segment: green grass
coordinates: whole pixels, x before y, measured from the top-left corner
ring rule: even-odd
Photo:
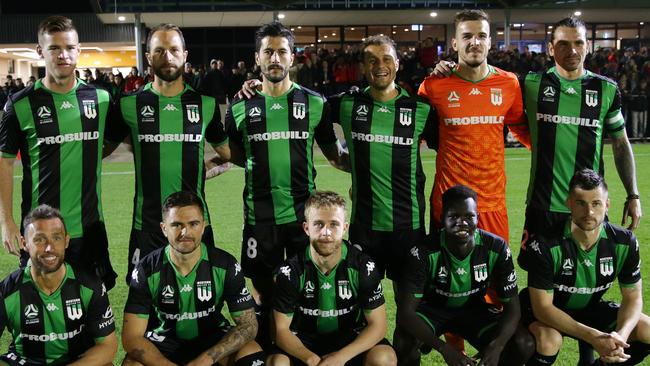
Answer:
[[[103,182],[103,209],[109,237],[111,258],[114,267],[119,276],[116,287],[110,291],[110,298],[115,310],[118,337],[121,330],[122,311],[128,293],[124,278],[127,266],[128,244],[131,222],[134,186],[133,167],[131,163],[105,163]],[[243,185],[243,169],[236,168],[206,183],[207,200],[212,218],[217,246],[226,250],[239,258],[243,214],[241,194]],[[511,232],[510,237],[515,258],[518,251],[524,217],[525,196],[528,183],[530,160],[529,152],[524,149],[506,149],[507,199]],[[350,184],[350,176],[329,166],[320,153],[316,156],[318,176],[317,181],[318,188],[337,191],[346,197]],[[615,171],[610,146],[605,147],[606,172],[609,182],[612,205],[609,216],[613,223],[620,223],[625,192]],[[649,205],[650,177],[650,145],[633,145],[638,169],[637,176],[643,203]],[[642,246],[642,275],[648,275],[650,255],[644,245],[650,241],[650,226],[646,217],[636,234]],[[395,309],[392,287],[389,281],[384,281],[389,325],[387,337],[391,340],[394,327]],[[556,365],[576,365],[576,343],[568,338]],[[435,154],[427,149],[423,154],[423,163],[427,178],[427,197],[431,189],[435,165]],[[17,268],[17,261],[15,257],[5,254],[0,257],[0,276],[4,277]],[[422,365],[445,364],[435,351],[423,359]],[[17,218],[19,210],[20,178],[15,177],[14,211]],[[0,350],[5,350],[11,339],[6,331],[0,341]],[[520,288],[526,285],[526,273],[520,270]],[[618,288],[613,288],[608,295],[615,300],[619,297]],[[120,344],[116,364],[122,361],[124,353]],[[644,295],[645,304],[644,309],[647,314],[648,291]],[[15,174],[21,174],[18,167]]]

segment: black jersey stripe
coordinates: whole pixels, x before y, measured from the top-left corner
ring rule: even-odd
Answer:
[[[194,286],[194,295],[195,311],[198,313],[207,312],[210,307],[214,306],[215,302],[214,298],[217,294],[215,285],[216,281],[213,277],[212,272],[212,267],[210,261],[206,260],[201,260],[196,270],[196,276]],[[197,334],[202,335],[209,334],[214,331],[216,325],[218,326],[221,320],[220,313],[214,311],[209,313],[209,317],[202,317],[199,321],[197,318],[197,326],[198,330]],[[207,283],[209,283],[209,297],[205,296],[207,288]]]
[[[177,282],[175,272],[173,268],[173,264],[169,263],[161,265],[159,287],[157,297],[158,314],[162,317],[161,321],[163,321],[169,333],[158,334],[175,338],[176,338],[176,327],[177,319],[175,318],[164,319],[165,315],[174,316],[180,313],[180,293]],[[159,254],[165,256],[164,251]],[[168,259],[162,259],[163,263]]]
[[[304,220],[304,205],[310,194],[308,189],[309,185],[309,168],[306,163],[309,159],[309,153],[307,147],[308,139],[289,139],[289,150],[291,165],[291,184],[294,212],[298,221]],[[288,120],[289,131],[305,132],[309,132],[310,110],[309,99],[306,93],[298,88],[294,88],[287,96]],[[299,103],[304,104],[305,114],[297,114],[298,110],[293,106]]]
[[[32,163],[28,145],[25,143],[20,149],[21,158],[23,167],[23,176],[21,188],[22,201],[21,206],[21,221],[20,226],[21,230],[23,229],[22,220],[28,214],[32,207],[32,195],[33,179],[31,165]]]
[[[160,143],[140,143],[141,154],[141,160],[140,169],[146,169],[146,175],[144,171],[138,175],[142,181],[140,185],[143,190],[147,190],[147,194],[142,194],[142,204],[141,211],[135,214],[141,216],[142,228],[145,231],[159,232],[160,216],[147,215],[146,212],[160,212],[161,197],[160,166]],[[150,91],[146,91],[138,94],[136,97],[136,110],[138,122],[138,131],[140,135],[156,135],[160,133],[160,121],[159,98],[156,94]],[[147,161],[146,168],[142,163]],[[153,109],[153,116],[149,115]],[[139,136],[132,136],[136,140]],[[138,196],[136,193],[136,201]]]
[[[560,273],[553,282],[562,284],[567,283],[575,284],[577,276],[577,255],[576,246],[574,245],[565,246],[563,245],[561,249],[561,258],[556,260],[560,260]],[[570,299],[570,294],[560,291],[554,291],[554,299],[553,303],[557,306],[562,306],[559,304],[566,304]]]
[[[310,299],[305,299],[305,306],[310,309],[319,309],[319,294],[322,289],[317,272],[316,268],[306,257],[303,260],[304,269],[304,273],[303,275],[306,281],[310,281],[314,287],[314,296]],[[303,330],[306,334],[318,334],[317,321],[309,321],[309,318],[301,316],[303,314],[294,314],[295,324],[292,323],[291,328]],[[300,290],[304,295],[305,291],[304,288]]]
[[[394,189],[392,190],[393,224],[393,228],[413,228],[413,205],[411,187],[411,172],[413,168],[411,164],[411,151],[414,146],[401,145],[393,142],[392,149],[392,163],[391,182]],[[393,135],[396,139],[401,137],[405,140],[409,138],[413,139],[413,145],[418,143],[414,138],[415,132],[417,107],[416,103],[409,101],[405,98],[400,98],[395,104]]]
[[[60,209],[60,183],[61,179],[60,164],[60,144],[53,144],[41,143],[39,146],[39,154],[40,158],[39,165],[38,190],[39,204],[46,204]],[[32,108],[33,119],[36,131],[37,137],[47,137],[59,135],[59,122],[53,96],[42,89],[38,89],[29,97]],[[44,117],[45,107],[49,112],[49,117]]]
[[[84,229],[100,219],[98,210],[99,204],[97,189],[97,175],[98,149],[99,140],[90,139],[83,142],[84,147],[82,150],[82,218],[82,226]],[[99,131],[100,114],[99,113],[99,104],[97,90],[93,88],[78,88],[76,92],[80,114],[82,132],[90,132]]]
[[[71,332],[81,328],[89,316],[85,312],[78,317],[82,308],[87,311],[91,310],[89,304],[82,306],[80,289],[78,281],[65,281],[61,290],[61,294],[62,304],[64,308],[60,310],[63,312],[63,318],[65,322],[65,328],[67,332]],[[74,359],[83,353],[93,345],[88,342],[87,337],[78,336],[67,342],[68,352],[70,359]],[[76,300],[79,302],[75,304]]]
[[[578,129],[578,138],[575,159],[575,172],[579,171],[585,168],[594,169],[594,162],[598,141],[602,141],[602,139],[598,139],[597,135],[599,128],[595,127],[581,125]],[[598,121],[600,113],[603,99],[602,88],[602,83],[600,79],[586,76],[581,80],[581,98],[580,117]],[[606,121],[600,121],[602,125]]]
[[[355,167],[356,185],[356,197],[352,200],[353,206],[353,218],[359,219],[360,223],[371,227],[373,222],[372,208],[373,204],[371,185],[370,164],[370,143],[363,141],[350,141],[354,146],[355,153],[353,155]],[[371,134],[371,124],[373,120],[373,102],[362,94],[355,95],[352,109],[351,124],[351,130],[356,133],[366,135]],[[367,187],[364,189],[359,189],[359,187]],[[360,208],[365,208],[365,210],[360,210]]]
[[[532,202],[539,202],[544,209],[550,208],[552,189],[554,176],[552,163],[547,166],[541,166],[546,162],[553,162],[555,154],[556,134],[556,124],[538,121],[538,133],[537,140],[544,143],[537,143],[537,168],[535,172],[535,177]],[[554,115],[558,114],[561,89],[559,80],[554,73],[544,73],[540,81],[540,85],[537,99],[538,113]]]
[[[199,165],[203,158],[200,154],[200,143],[186,141],[182,143],[182,189],[193,192],[197,190],[199,178],[196,173]],[[196,119],[202,114],[202,100],[200,94],[190,92],[186,92],[181,97],[181,110],[183,118],[183,133],[198,136],[202,135],[202,124],[210,122],[203,120],[206,118],[201,118],[197,121]],[[205,206],[203,210],[208,210]]]
[[[22,333],[26,335],[41,335],[45,334],[45,328],[44,313],[46,310],[40,297],[35,287],[25,281],[20,287],[20,321]],[[22,345],[22,354],[27,355],[31,359],[46,360],[45,347],[45,342],[30,340],[29,337],[24,337],[19,340]],[[33,310],[39,311],[37,315],[33,316]]]
[[[271,218],[275,218],[275,214],[272,200],[270,196],[271,179],[270,176],[270,166],[274,163],[269,158],[268,142],[259,142],[254,144],[250,144],[251,153],[260,163],[255,165],[252,172],[252,187],[245,185],[244,194],[244,200],[248,194],[252,194],[254,217],[256,222],[264,222]],[[266,121],[266,107],[265,98],[257,97],[245,101],[246,120],[247,136],[258,133],[263,133],[267,131],[266,124],[261,121]],[[260,115],[254,121],[249,112],[255,107],[259,108]],[[252,192],[246,192],[250,188]]]

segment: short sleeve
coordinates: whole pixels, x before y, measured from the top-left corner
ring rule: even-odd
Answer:
[[[340,113],[341,101],[345,93],[334,95],[328,98],[327,102],[330,108],[329,113],[329,118],[332,124],[336,123],[340,124]]]
[[[93,338],[101,338],[109,335],[115,331],[115,320],[111,305],[110,305],[106,288],[102,282],[100,291],[94,290],[87,310],[88,315],[86,324]]]
[[[504,241],[500,241],[500,248],[498,257],[495,264],[495,267],[492,273],[492,284],[496,291],[499,298],[504,301],[518,294],[517,281],[517,275],[515,270],[511,251],[508,246]]]
[[[225,126],[225,132],[230,141],[240,144],[243,144],[243,136],[242,132],[238,129],[237,124],[235,120],[232,108],[233,104],[232,103],[228,106],[224,122]]]
[[[299,302],[300,294],[298,280],[298,275],[288,262],[284,262],[277,270],[274,276],[275,280],[275,291],[273,299],[273,309],[284,314],[293,314],[294,311]]]
[[[2,118],[0,121],[0,151],[3,157],[11,158],[16,157],[20,147],[20,145],[25,139],[24,133],[20,128],[20,126],[11,97],[9,97],[4,107]]]
[[[211,119],[208,123],[205,134],[206,141],[216,147],[228,142],[228,138],[221,122],[221,116],[219,106],[215,101],[214,106],[214,112]]]
[[[524,124],[527,122],[524,110],[522,95],[520,85],[518,79],[515,77],[513,77],[508,92],[514,96],[513,102],[510,108],[507,112],[504,119],[504,123],[507,125],[514,124]]]
[[[410,254],[407,258],[404,269],[401,288],[405,291],[413,295],[417,298],[422,298],[426,284],[430,280],[427,275],[429,273],[428,269],[429,265],[429,258],[426,251],[421,247],[415,246],[410,249]]]
[[[117,98],[111,105],[108,111],[108,115],[106,120],[105,137],[106,140],[115,143],[119,143],[123,141],[125,137],[129,135],[130,129],[126,123],[123,118],[121,102],[121,98]]]
[[[375,309],[384,304],[385,300],[383,294],[383,290],[381,286],[381,281],[383,274],[378,270],[374,261],[370,257],[363,255],[362,257],[359,278],[359,303],[362,308],[366,310],[370,310]]]
[[[614,137],[622,136],[625,132],[625,123],[624,118],[622,114],[621,108],[622,100],[620,89],[616,86],[610,86],[615,89],[614,94],[609,107],[605,116],[605,121],[604,125],[606,130],[608,134]]]
[[[253,298],[247,286],[241,269],[241,265],[231,256],[226,271],[225,282],[222,284],[224,288],[223,299],[227,304],[230,313],[234,315],[241,311],[251,308],[254,306]]]
[[[426,141],[428,147],[437,151],[439,146],[439,132],[438,117],[437,112],[433,106],[430,107],[422,134],[421,138]]]
[[[552,256],[547,246],[537,239],[529,239],[529,241],[525,244],[527,253],[526,254],[528,269],[528,286],[538,289],[545,290],[553,290],[554,269]]]
[[[628,250],[627,255],[622,265],[621,271],[619,272],[618,279],[622,287],[629,287],[634,285],[641,280],[639,245],[638,239],[632,234],[631,237],[631,243]]]
[[[331,108],[328,102],[326,100],[323,105],[323,113],[322,111],[321,119],[315,129],[314,134],[315,139],[319,146],[323,146],[330,145],[336,142],[337,138],[334,132],[333,125],[331,119]]]
[[[124,312],[148,316],[153,305],[153,296],[148,285],[148,282],[143,268],[141,264],[138,264],[131,273],[130,286]]]

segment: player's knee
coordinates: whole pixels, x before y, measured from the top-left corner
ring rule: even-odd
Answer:
[[[529,330],[535,339],[536,351],[542,354],[547,355],[557,354],[562,346],[563,338],[560,332],[539,322],[534,322],[529,326]]]
[[[634,341],[642,342],[643,343],[650,344],[650,317],[644,314],[641,314],[640,318],[634,330],[631,335],[630,339]]]
[[[129,355],[127,354],[124,359],[121,365],[124,366],[143,366],[143,364],[129,357]]]
[[[521,360],[525,361],[529,359],[534,353],[536,349],[536,344],[535,339],[531,333],[522,327],[515,332],[512,340],[516,351],[520,356]]]
[[[291,364],[290,360],[286,355],[280,354],[272,354],[266,359],[267,366],[290,366]]]
[[[244,347],[245,349],[248,345],[253,344],[247,350],[248,353],[240,356],[240,353],[242,353],[243,347],[237,354],[235,358],[234,366],[257,366],[264,365],[265,360],[266,356],[262,350],[257,343],[253,342],[248,342]]]
[[[365,358],[364,366],[397,366],[397,357],[394,350],[391,346],[387,345],[377,345],[370,349]]]

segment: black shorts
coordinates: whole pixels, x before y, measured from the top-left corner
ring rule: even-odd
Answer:
[[[94,273],[101,279],[108,290],[114,287],[117,276],[111,264],[109,256],[107,235],[104,223],[102,221],[98,221],[83,228],[84,235],[79,238],[71,238],[68,247],[65,252],[65,261],[70,264],[75,268],[91,273]],[[21,250],[20,264],[22,268],[26,266],[29,259],[29,254]]]
[[[168,359],[177,364],[185,364],[196,358],[207,349],[213,346],[223,338],[230,329],[230,326],[218,328],[217,332],[202,335],[193,340],[181,340],[170,337],[158,335],[150,331],[145,333],[145,337]]]
[[[526,252],[522,245],[529,239],[538,234],[542,234],[546,237],[552,238],[555,237],[561,237],[563,234],[566,222],[570,217],[570,213],[555,212],[538,209],[527,206],[525,214],[525,220],[521,242],[522,246],[517,259],[519,265],[522,269],[527,270],[526,256],[521,254]]]
[[[403,268],[403,265],[408,257],[410,249],[416,245],[424,243],[425,237],[425,232],[423,228],[415,230],[396,230],[391,232],[371,230],[359,224],[351,224],[349,232],[349,240],[351,244],[360,249],[371,257],[376,263],[382,274],[385,270],[387,278],[398,281],[400,280]]]
[[[139,260],[143,258],[150,253],[168,244],[168,241],[161,230],[156,232],[150,232],[134,229],[132,229],[130,234],[128,262],[128,269],[127,273],[130,274]],[[214,246],[214,240],[211,226],[206,226],[202,238],[203,243],[209,246]],[[130,281],[130,275],[126,275],[127,286]]]
[[[473,346],[478,349],[482,349],[491,341],[495,338],[498,332],[498,324],[502,315],[502,309],[491,304],[483,303],[471,307],[457,308],[451,308],[431,305],[425,302],[421,302],[416,311],[417,315],[428,324],[436,336],[446,333],[453,333],[465,339]]]
[[[590,327],[594,328],[607,333],[616,330],[617,318],[620,305],[614,302],[602,300],[595,304],[579,310],[567,310],[561,309],[575,320]],[[534,316],[532,309],[528,288],[524,288],[519,294],[521,307],[521,323],[526,327],[537,320]]]
[[[36,366],[41,364],[32,362],[25,358],[20,357],[17,353],[10,351],[9,352],[0,356],[0,365],[19,366]]]
[[[281,264],[286,258],[289,258],[305,248],[309,243],[309,239],[302,226],[302,222],[296,222],[278,225],[254,225],[244,224],[241,254],[241,258],[242,270],[245,276],[251,278],[270,277],[277,266]]]
[[[315,353],[320,357],[330,353],[336,352],[351,343],[359,334],[355,332],[350,332],[346,334],[335,333],[334,335],[305,335],[298,333],[295,334],[301,341],[306,348]],[[301,366],[306,365],[298,359],[290,355],[275,345],[268,355],[277,354],[283,354],[290,358],[293,366]],[[346,366],[362,366],[367,351],[356,356],[346,363]],[[391,346],[390,342],[385,337],[375,345],[386,345]]]

